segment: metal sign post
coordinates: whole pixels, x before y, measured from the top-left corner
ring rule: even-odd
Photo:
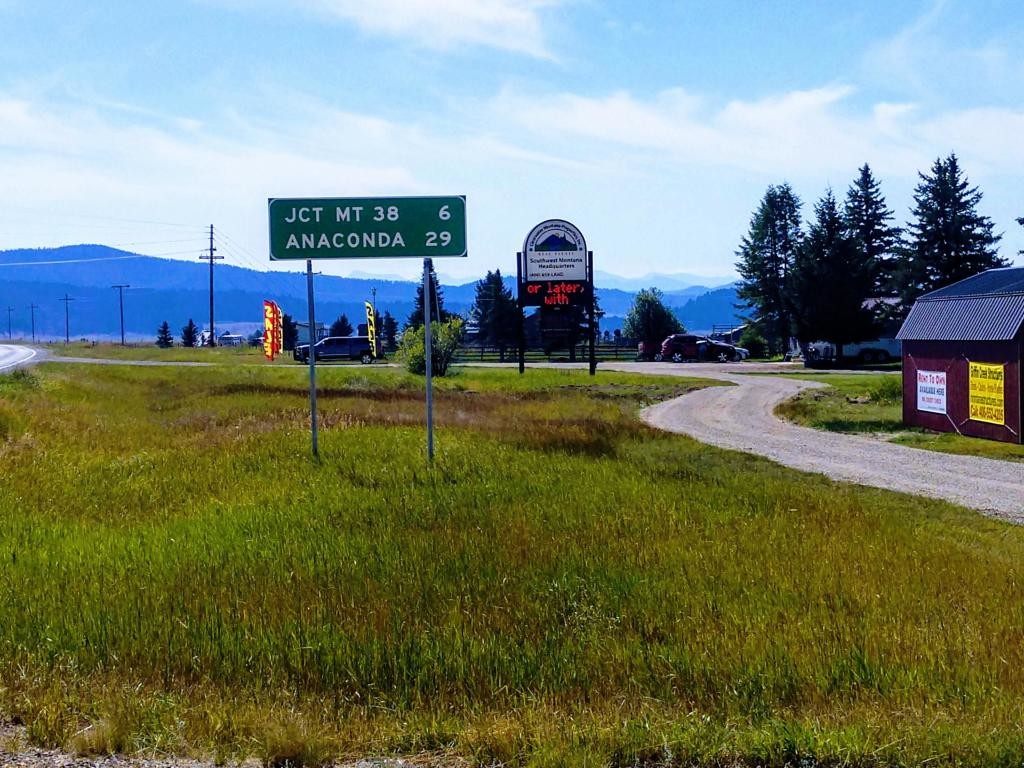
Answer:
[[[430,272],[432,262],[430,258],[425,258],[423,266],[424,324],[426,403],[427,445],[428,462],[432,462],[434,457],[433,430],[432,373],[432,347],[431,306],[432,302]]]
[[[339,198],[269,198],[268,203],[270,259],[274,261],[306,260],[310,332],[310,403],[313,455],[318,456],[315,356],[315,328],[312,259],[424,258],[425,342],[428,458],[433,459],[432,377],[430,311],[431,296],[430,275],[431,257],[467,257],[466,197],[462,196],[435,197]]]
[[[523,274],[523,268],[522,264],[523,252],[517,253],[517,299],[516,303],[518,336],[517,340],[518,346],[518,368],[521,375],[525,373],[525,318],[522,294]]]
[[[312,448],[312,453],[315,458],[319,458],[318,449],[318,430],[317,407],[315,350],[315,318],[312,261],[307,259],[307,289],[309,332],[309,352],[308,357],[310,381],[310,401]]]
[[[593,270],[593,252],[588,250],[587,259],[588,281],[591,288],[589,292],[590,296],[588,309],[589,347],[589,374],[595,377],[597,364],[596,355],[596,337],[597,331],[595,307],[596,300],[593,285],[594,281]]]

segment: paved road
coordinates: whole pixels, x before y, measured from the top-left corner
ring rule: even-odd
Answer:
[[[18,345],[2,344],[0,347],[0,372],[9,372],[16,368],[36,362],[40,355],[40,351],[32,348]]]
[[[822,473],[834,479],[943,499],[1018,523],[1024,523],[1024,464],[928,451],[859,436],[824,432],[785,422],[774,415],[775,406],[808,388],[824,386],[818,383],[773,376],[742,375],[747,365],[667,364],[642,364],[616,365],[620,370],[677,375],[693,375],[726,380],[737,386],[707,388],[643,410],[642,420],[658,428],[687,435],[717,446],[761,455],[796,469]]]

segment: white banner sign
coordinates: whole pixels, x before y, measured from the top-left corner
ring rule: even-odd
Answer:
[[[941,414],[947,414],[947,393],[946,389],[947,375],[945,371],[935,371],[917,370],[917,410],[922,411]]]

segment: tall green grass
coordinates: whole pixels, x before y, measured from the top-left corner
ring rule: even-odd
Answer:
[[[837,764],[1009,764],[1024,757],[1020,720],[1024,701],[1024,603],[1020,588],[1024,531],[940,503],[842,485],[645,428],[635,419],[635,408],[697,386],[693,381],[557,371],[464,371],[438,384],[438,462],[429,468],[424,457],[422,381],[388,369],[332,369],[322,372],[322,461],[311,460],[302,370],[233,368],[166,370],[48,365],[18,381],[0,379],[0,403],[16,415],[0,447],[0,711],[27,723],[32,739],[89,754],[107,750],[191,752],[315,763],[337,756],[437,752],[488,764],[792,764],[801,760]]]

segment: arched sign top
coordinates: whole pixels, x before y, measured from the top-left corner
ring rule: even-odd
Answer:
[[[524,283],[555,280],[584,281],[588,280],[587,259],[587,248],[585,239],[579,229],[568,221],[557,219],[549,219],[535,226],[526,237],[523,250],[523,275]]]

